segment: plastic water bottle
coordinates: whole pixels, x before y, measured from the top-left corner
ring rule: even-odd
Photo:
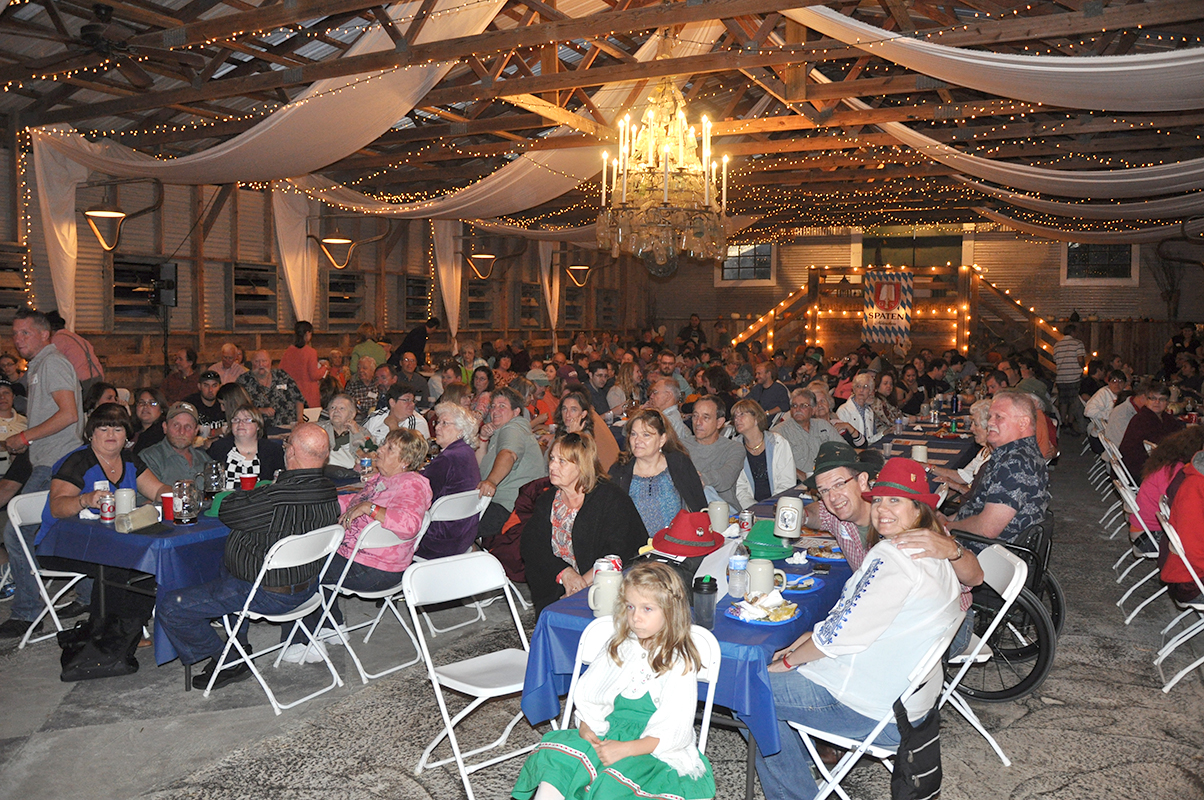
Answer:
[[[728,575],[728,594],[737,601],[743,600],[749,589],[749,579],[748,572],[749,554],[745,545],[741,542],[729,558]]]
[[[903,417],[899,417],[895,419],[894,430],[894,435],[901,435],[904,431],[906,424],[906,419]]]

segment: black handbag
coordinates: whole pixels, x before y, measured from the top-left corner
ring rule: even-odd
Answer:
[[[906,709],[900,701],[896,700],[893,707],[900,736],[900,741],[891,778],[891,800],[927,800],[940,792],[943,777],[941,764],[940,743],[940,709],[934,706],[924,719],[914,725],[910,722]]]
[[[61,657],[61,681],[70,682],[127,675],[136,672],[139,666],[135,653],[142,634],[142,620],[117,617],[108,617],[99,624],[93,624],[90,620],[78,622],[73,628],[57,633],[58,642],[63,651]]]

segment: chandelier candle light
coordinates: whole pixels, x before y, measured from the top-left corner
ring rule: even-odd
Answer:
[[[618,122],[619,151],[616,159],[603,152],[600,213],[596,225],[598,248],[617,258],[622,252],[642,259],[652,275],[668,276],[677,269],[679,256],[700,260],[718,260],[726,256],[725,219],[727,192],[727,156],[722,158],[722,185],[719,194],[714,190],[719,166],[712,158],[710,121],[704,116],[701,121],[701,136],[687,123],[684,98],[674,83],[666,77],[655,88],[641,123],[633,123],[628,115]]]

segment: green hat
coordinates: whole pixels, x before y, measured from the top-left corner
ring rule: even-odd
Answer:
[[[857,451],[851,446],[844,442],[835,442],[830,441],[822,443],[816,457],[814,472],[803,482],[807,487],[814,490],[816,486],[815,479],[822,474],[841,467],[848,468],[857,472],[867,473],[871,470],[869,465],[859,461]]]

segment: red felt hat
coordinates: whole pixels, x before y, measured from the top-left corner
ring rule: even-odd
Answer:
[[[670,555],[689,557],[707,555],[723,545],[724,538],[721,532],[713,531],[710,526],[709,515],[705,512],[692,513],[680,510],[670,526],[655,533],[652,539],[654,550]],[[702,537],[696,534],[699,528],[703,533]]]
[[[927,505],[935,510],[939,504],[939,497],[930,491],[928,480],[924,466],[909,458],[892,458],[884,464],[872,488],[862,494],[863,498],[869,500],[875,497],[884,497],[888,496],[905,497]]]

